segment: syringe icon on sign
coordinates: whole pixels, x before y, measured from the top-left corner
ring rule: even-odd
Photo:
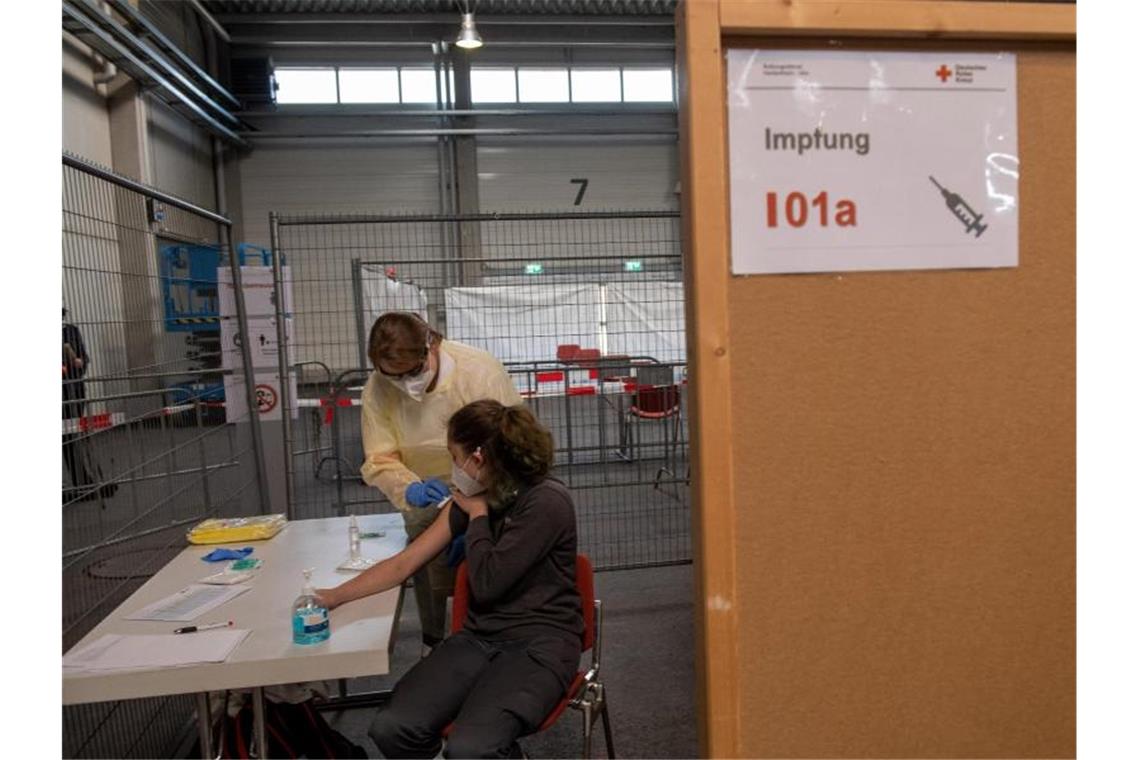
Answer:
[[[949,191],[937,182],[933,177],[929,176],[930,181],[939,189],[945,201],[947,208],[964,224],[967,233],[974,232],[975,237],[979,237],[989,226],[981,224],[982,215],[976,212],[957,194]]]

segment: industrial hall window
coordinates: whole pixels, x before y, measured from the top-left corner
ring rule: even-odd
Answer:
[[[472,67],[470,74],[472,103],[482,104],[553,103],[675,103],[675,88],[673,69],[666,67],[627,66],[561,67],[525,66]],[[430,67],[297,66],[275,68],[276,102],[281,105],[326,104],[436,104],[437,97],[446,101],[446,90],[438,88],[436,71]],[[450,92],[454,93],[454,77],[452,72]]]

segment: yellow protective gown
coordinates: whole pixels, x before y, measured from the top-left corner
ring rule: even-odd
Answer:
[[[441,377],[435,388],[420,401],[414,400],[377,372],[373,372],[366,383],[362,396],[362,433],[365,458],[361,471],[364,482],[379,488],[398,509],[407,512],[410,508],[403,496],[409,483],[434,477],[450,483],[452,461],[446,447],[447,422],[454,412],[472,401],[489,398],[510,406],[521,404],[522,400],[501,363],[488,352],[453,341],[443,340],[440,345]],[[446,354],[453,364],[449,373],[442,372]]]

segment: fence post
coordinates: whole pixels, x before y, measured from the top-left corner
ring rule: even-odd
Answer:
[[[365,324],[363,316],[364,312],[363,280],[361,269],[361,259],[357,257],[351,260],[353,294],[355,311],[354,320],[357,326],[358,358],[359,366],[366,367],[368,362],[366,344],[371,325]]]
[[[257,403],[255,381],[249,337],[249,324],[242,286],[241,267],[236,250],[232,243],[232,228],[228,223],[222,225],[222,246],[228,253],[240,334],[244,337],[240,342],[246,398],[248,406],[249,421],[259,489],[259,509],[262,514],[269,514],[271,509],[269,496],[259,409]]]
[[[279,235],[279,220],[276,212],[270,212],[270,228],[273,270],[276,324],[278,344],[278,360],[281,389],[281,399],[286,505],[287,519],[294,519],[295,508],[294,499],[294,480],[292,450],[292,407],[294,402],[290,393],[290,376],[289,347],[286,326],[287,313],[284,294],[282,254]]]

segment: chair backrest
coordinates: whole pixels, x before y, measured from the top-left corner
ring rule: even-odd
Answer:
[[[601,357],[601,353],[600,349],[594,348],[580,348],[572,361],[581,367],[586,368],[596,368]]]
[[[577,355],[580,349],[579,344],[561,344],[557,346],[556,353],[556,357],[559,361],[566,362],[572,361]]]
[[[603,380],[618,380],[632,377],[631,361],[628,355],[612,354],[603,355],[601,365]]]
[[[582,637],[582,652],[588,651],[594,647],[596,630],[594,599],[594,575],[591,563],[585,555],[578,553],[576,560],[576,584],[580,596],[584,625]],[[468,570],[467,562],[463,561],[458,568],[453,600],[451,633],[456,633],[462,629],[466,617],[469,597]]]
[[[668,386],[675,384],[674,375],[674,368],[670,365],[638,365],[636,369],[636,381],[638,386]]]

